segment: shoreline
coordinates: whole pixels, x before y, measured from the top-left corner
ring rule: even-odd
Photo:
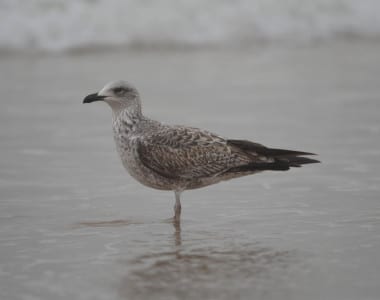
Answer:
[[[368,37],[352,37],[348,38],[337,38],[308,41],[307,40],[295,42],[291,41],[279,41],[261,40],[256,44],[252,43],[242,46],[231,46],[205,45],[200,47],[189,45],[141,45],[122,45],[118,46],[92,45],[67,49],[56,50],[52,49],[27,49],[0,48],[0,60],[15,57],[38,58],[44,57],[48,58],[53,57],[74,57],[81,56],[131,54],[131,55],[142,54],[188,53],[192,54],[201,53],[240,53],[259,52],[269,50],[275,50],[279,51],[284,50],[309,50],[333,47],[360,46],[380,46],[380,38]]]

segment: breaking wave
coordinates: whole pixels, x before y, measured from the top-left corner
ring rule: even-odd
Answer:
[[[199,0],[186,1],[182,0],[39,0],[1,0],[0,5],[0,49],[6,49],[58,51],[98,46],[105,47],[121,46],[160,47],[193,47],[198,48],[210,46],[244,47],[262,41],[287,41],[294,42],[336,38],[357,37],[376,38],[380,37],[380,1],[376,0],[238,0],[234,1],[212,0],[205,1]]]

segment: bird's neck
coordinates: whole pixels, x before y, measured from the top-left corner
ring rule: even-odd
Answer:
[[[112,110],[114,120],[115,119],[120,117],[124,117],[132,119],[141,119],[142,117],[141,105],[138,103],[131,105],[126,106],[124,103],[115,101],[111,101],[113,102],[108,102]]]
[[[117,111],[113,110],[113,126],[115,133],[121,131],[125,134],[132,132],[143,118],[141,111],[141,108],[136,109],[132,109],[128,108],[130,109],[122,109]]]

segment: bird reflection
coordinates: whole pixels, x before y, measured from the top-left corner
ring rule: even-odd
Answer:
[[[181,246],[182,244],[181,230],[181,226],[180,222],[173,221],[174,232],[174,236],[175,246]]]
[[[284,251],[262,246],[255,242],[244,242],[238,243],[234,242],[228,243],[229,239],[219,238],[212,232],[201,231],[193,232],[188,228],[185,235],[191,237],[184,244],[181,232],[181,223],[165,220],[166,226],[173,226],[168,236],[170,243],[166,243],[167,239],[160,243],[161,239],[155,239],[149,247],[141,248],[140,255],[128,261],[127,273],[121,280],[118,290],[119,295],[124,299],[170,299],[174,295],[179,298],[205,299],[212,289],[215,299],[224,299],[240,298],[239,290],[253,295],[256,291],[256,287],[269,280],[271,282],[280,280],[287,277],[289,266],[297,263],[297,253],[293,251]],[[107,221],[82,222],[76,226],[94,227],[123,226],[134,224],[140,224],[149,226],[153,223],[134,222],[126,220],[112,220]],[[237,285],[233,290],[229,289],[231,277]]]
[[[196,233],[186,232],[195,236],[184,244],[181,235],[181,224],[173,222],[173,231],[171,235],[173,239],[172,250],[165,245],[157,251],[148,250],[143,254],[130,261],[133,267],[131,271],[122,278],[119,288],[119,294],[124,299],[170,299],[174,294],[178,298],[205,299],[212,289],[215,293],[215,299],[230,299],[235,297],[228,288],[230,284],[231,278],[235,278],[234,282],[238,282],[242,284],[241,290],[247,291],[247,286],[253,290],[263,280],[267,280],[272,276],[278,276],[283,277],[289,265],[295,263],[294,257],[296,253],[292,251],[277,251],[271,248],[261,246],[257,243],[227,244],[215,238],[214,234],[208,232]]]

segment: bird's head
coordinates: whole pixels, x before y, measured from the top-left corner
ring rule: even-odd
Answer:
[[[84,98],[83,103],[91,103],[97,101],[103,101],[109,104],[115,114],[119,113],[120,111],[125,110],[132,114],[141,114],[141,106],[139,94],[136,88],[130,84],[124,81],[115,81],[107,84],[97,93],[90,94]]]

